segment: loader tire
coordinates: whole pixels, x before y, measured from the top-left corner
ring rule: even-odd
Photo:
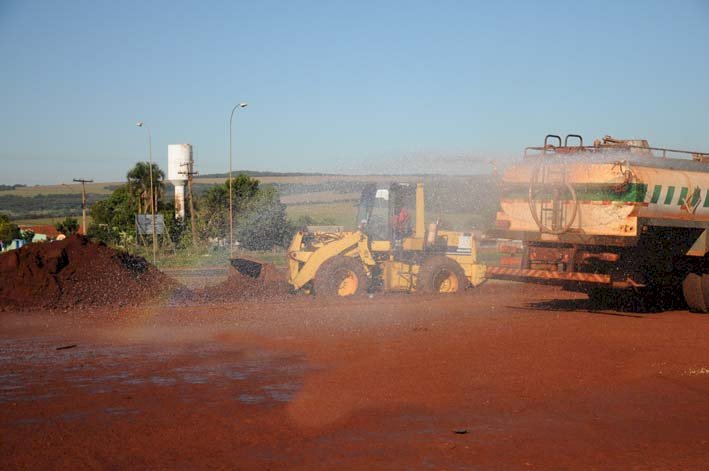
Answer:
[[[462,267],[455,261],[445,256],[435,256],[425,260],[421,266],[417,277],[416,288],[417,292],[430,294],[431,293],[443,293],[450,294],[463,292],[468,286],[469,282]]]
[[[682,290],[685,301],[692,312],[706,313],[709,312],[709,275],[705,274],[689,273],[685,278],[682,284]]]
[[[314,291],[316,296],[333,297],[355,297],[364,295],[367,291],[367,278],[364,269],[360,260],[352,257],[347,257],[340,255],[329,260],[322,265],[318,270],[314,279]]]

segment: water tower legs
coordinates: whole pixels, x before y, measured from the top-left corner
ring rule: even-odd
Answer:
[[[184,183],[181,185],[175,182],[175,217],[178,218],[178,217],[184,220],[185,216],[185,187]]]

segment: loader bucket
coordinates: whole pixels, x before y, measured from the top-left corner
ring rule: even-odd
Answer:
[[[264,264],[263,262],[256,260],[244,258],[234,258],[230,260],[231,266],[239,273],[243,275],[248,276],[252,278],[259,278]]]

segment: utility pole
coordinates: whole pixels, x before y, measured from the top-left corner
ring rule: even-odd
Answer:
[[[86,223],[86,197],[85,184],[94,182],[92,181],[94,180],[78,179],[74,178],[73,181],[78,182],[82,184],[82,219],[83,235],[86,235],[87,228]]]
[[[193,195],[192,182],[193,176],[198,175],[198,172],[193,171],[193,162],[191,161],[188,163],[184,163],[180,165],[183,166],[188,167],[187,171],[182,171],[178,173],[187,176],[189,197],[191,228],[193,243],[194,246],[198,243],[198,239],[196,227],[194,206],[193,201]]]
[[[143,121],[136,123],[136,126],[141,127],[145,127],[148,135],[148,145],[149,167],[150,191],[151,202],[152,224],[153,260],[153,264],[157,266],[157,246],[156,223],[156,218],[155,214],[156,208],[156,201],[157,199],[154,191],[153,176],[152,151],[152,141],[150,129]]]

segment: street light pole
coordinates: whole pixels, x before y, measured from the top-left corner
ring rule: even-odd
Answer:
[[[157,244],[156,227],[155,204],[155,197],[153,183],[152,154],[151,133],[149,127],[143,122],[137,122],[136,126],[145,128],[148,134],[149,165],[150,193],[151,202],[152,224],[153,253],[153,264],[157,266]]]
[[[231,111],[229,123],[229,173],[228,177],[229,197],[229,224],[230,228],[229,233],[230,252],[230,257],[233,257],[233,248],[234,244],[233,235],[234,226],[233,221],[233,203],[232,174],[232,122],[235,111],[239,108],[245,108],[249,104],[243,102],[234,106]]]

